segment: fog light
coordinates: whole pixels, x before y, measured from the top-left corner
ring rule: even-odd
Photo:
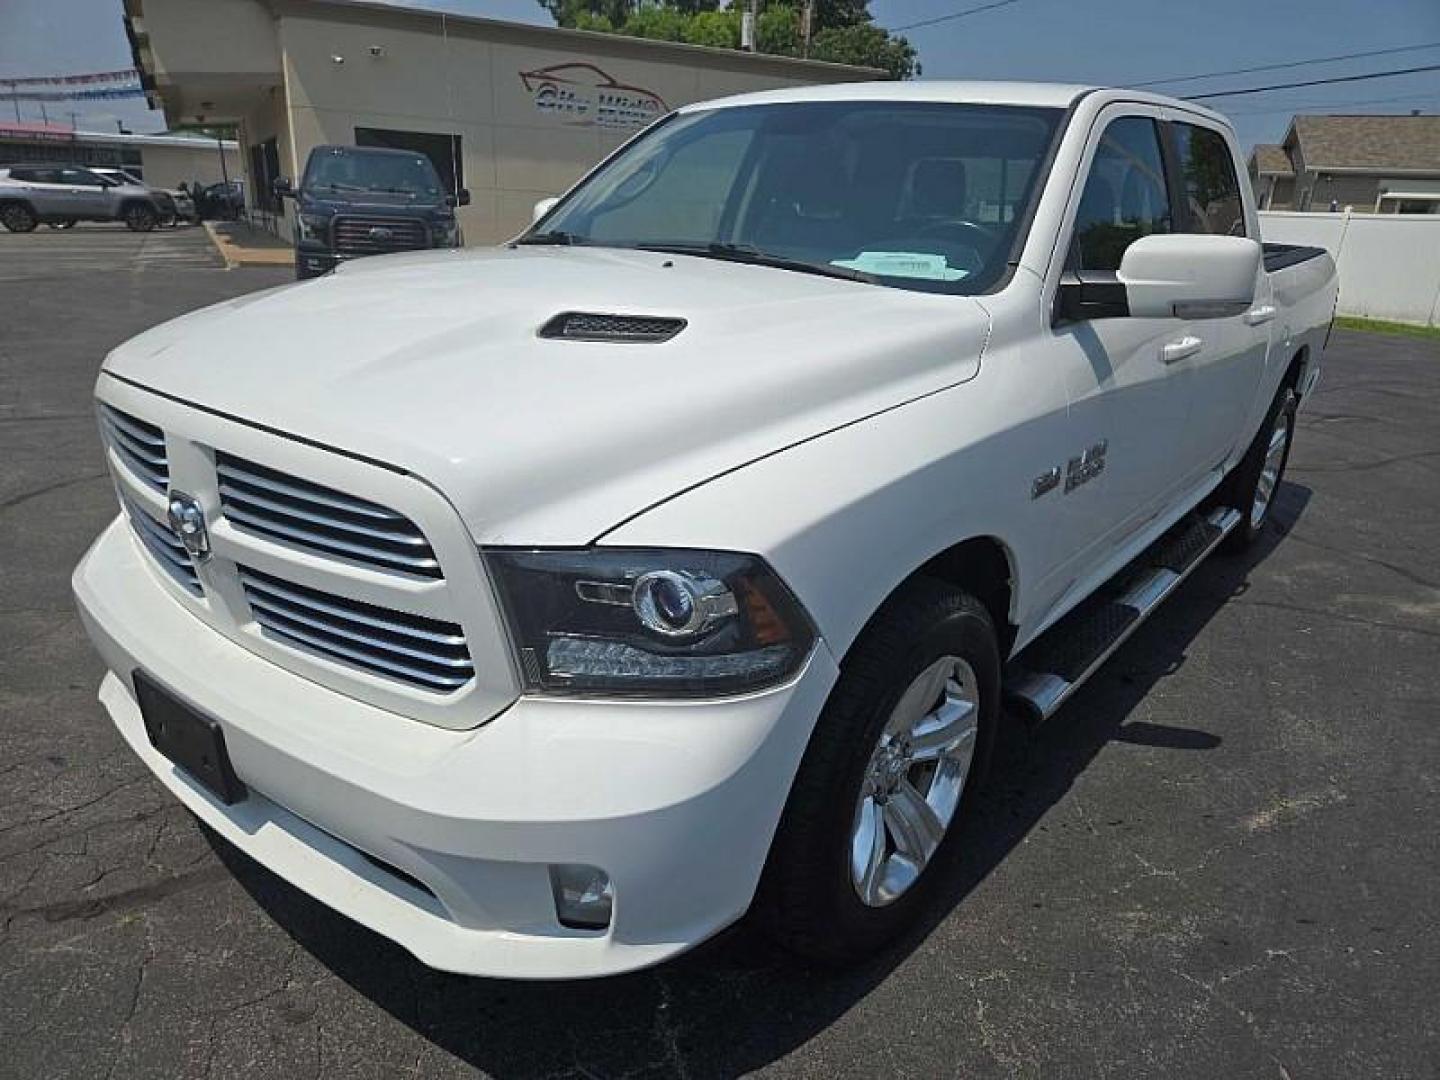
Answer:
[[[609,926],[612,912],[613,890],[608,876],[596,867],[580,864],[559,864],[550,866],[550,878],[558,920],[564,926],[577,929],[602,930]]]

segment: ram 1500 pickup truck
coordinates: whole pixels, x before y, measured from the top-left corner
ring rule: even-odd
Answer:
[[[1042,84],[911,82],[779,90],[687,106],[657,122],[602,162],[511,243],[494,249],[401,254],[348,262],[326,277],[225,302],[152,329],[111,352],[97,380],[99,424],[121,511],[74,572],[79,610],[108,668],[99,696],[128,745],[177,797],[221,836],[315,897],[450,972],[533,978],[605,975],[656,963],[695,945],[748,913],[793,951],[839,963],[877,948],[944,895],[938,884],[968,856],[962,830],[1001,723],[1049,717],[1212,549],[1252,544],[1271,518],[1301,402],[1315,384],[1336,298],[1335,268],[1323,251],[1265,246],[1232,130],[1215,112],[1149,93]]]

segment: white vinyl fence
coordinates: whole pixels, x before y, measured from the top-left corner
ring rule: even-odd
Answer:
[[[1328,249],[1339,268],[1339,314],[1440,326],[1440,215],[1413,215],[1266,211],[1259,214],[1263,240],[1270,242],[1311,245]]]

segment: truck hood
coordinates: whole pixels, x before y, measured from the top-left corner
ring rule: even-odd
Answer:
[[[618,249],[525,247],[459,250],[364,259],[331,276],[260,292],[192,313],[143,333],[110,353],[103,370],[133,383],[220,413],[405,469],[433,485],[451,501],[481,544],[582,545],[660,501],[750,461],[973,377],[989,329],[988,315],[974,299],[915,292],[768,268]],[[536,331],[562,311],[684,318],[685,328],[669,341],[625,343],[541,338]]]

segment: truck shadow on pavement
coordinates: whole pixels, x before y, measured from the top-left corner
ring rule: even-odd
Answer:
[[[396,1060],[415,1061],[421,1076],[426,1055],[439,1050],[497,1077],[732,1076],[754,1070],[783,1057],[834,1023],[918,951],[924,950],[929,936],[1043,818],[1106,745],[1117,740],[1185,753],[1216,748],[1220,737],[1205,731],[1126,721],[1157,682],[1184,665],[1190,644],[1224,605],[1247,590],[1250,572],[1280,544],[1304,511],[1312,492],[1301,484],[1283,484],[1265,537],[1242,557],[1209,559],[1048,725],[1032,733],[1016,717],[999,742],[988,783],[965,826],[968,853],[929,922],[862,967],[838,973],[805,968],[779,954],[760,934],[743,924],[678,960],[646,972],[591,982],[531,983],[458,977],[427,969],[399,947],[321,905],[207,831],[207,840],[234,877],[294,940],[334,974],[426,1041],[395,1048]],[[964,959],[940,966],[963,985]]]

